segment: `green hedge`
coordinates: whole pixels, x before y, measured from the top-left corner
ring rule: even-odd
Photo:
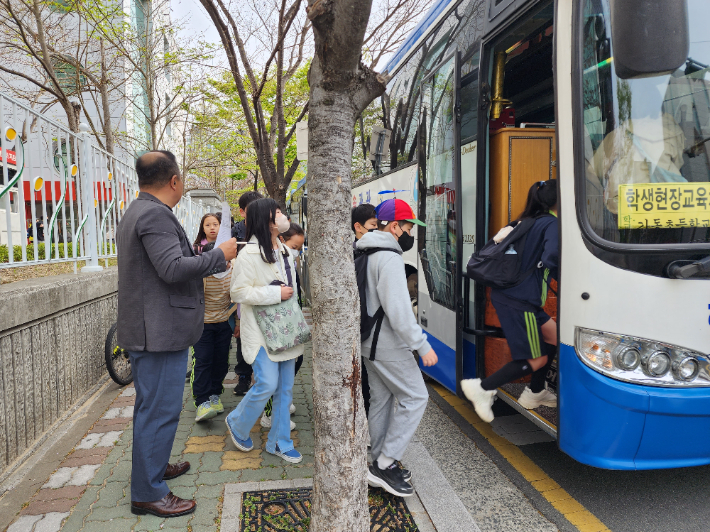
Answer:
[[[7,245],[0,245],[0,263],[5,263],[9,262],[8,251]],[[20,245],[14,245],[13,249],[14,262],[22,261],[22,249]],[[38,260],[45,260],[45,242],[40,242],[37,247],[38,255]],[[31,244],[26,247],[27,261],[35,260],[34,255],[34,245]],[[103,249],[104,253],[115,253],[115,244],[104,244]],[[65,244],[60,242],[58,252],[61,259],[65,258],[64,250]],[[67,258],[72,258],[73,254],[72,243],[67,243]],[[55,258],[56,244],[51,244],[50,258]],[[82,248],[77,249],[77,256],[80,256]]]

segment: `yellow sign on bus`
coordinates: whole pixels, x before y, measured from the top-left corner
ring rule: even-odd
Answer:
[[[710,183],[687,182],[685,183],[648,183],[626,184],[619,185],[619,202],[618,223],[620,229],[682,228],[703,227],[710,227]]]

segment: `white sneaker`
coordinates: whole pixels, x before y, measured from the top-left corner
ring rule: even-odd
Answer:
[[[534,409],[542,405],[550,407],[557,407],[557,396],[553,393],[546,389],[544,389],[540,392],[534,394],[529,387],[526,387],[518,400],[520,405],[529,410]]]
[[[294,404],[291,404],[289,408],[289,410],[290,414],[294,414],[296,410],[296,408]]]
[[[468,400],[471,401],[478,416],[484,421],[489,423],[495,418],[491,408],[495,398],[496,390],[486,391],[481,386],[481,379],[476,379],[466,379],[461,381],[461,389]]]
[[[268,416],[264,413],[261,418],[260,423],[261,426],[265,428],[271,428],[272,424],[272,421],[271,416]],[[295,430],[296,426],[294,422],[290,420],[290,429],[291,431]]]

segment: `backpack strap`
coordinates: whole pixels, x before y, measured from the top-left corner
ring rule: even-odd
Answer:
[[[384,310],[381,305],[373,317],[376,321],[375,324],[375,328],[373,333],[373,337],[371,345],[370,354],[369,360],[374,362],[378,340],[379,335],[385,314]]]
[[[289,253],[285,251],[282,255],[283,260],[284,262],[284,266],[288,282],[288,286],[292,288],[293,288],[293,284],[291,268],[289,263],[288,261]]]
[[[369,360],[374,361],[375,359],[378,340],[379,335],[384,318],[385,312],[381,305],[374,315],[375,323],[370,351],[370,355]],[[370,255],[380,251],[389,251],[397,254],[396,250],[389,248],[370,248],[361,252],[366,255]]]
[[[375,247],[371,248],[368,248],[364,250],[357,250],[362,254],[369,255],[382,251],[387,251],[400,254],[397,251],[391,248]]]

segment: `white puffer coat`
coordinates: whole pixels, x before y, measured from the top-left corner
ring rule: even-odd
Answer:
[[[272,305],[281,302],[281,287],[269,284],[277,279],[288,284],[288,280],[281,271],[285,272],[284,257],[285,251],[291,269],[293,282],[295,286],[295,265],[287,247],[279,242],[278,257],[282,268],[275,263],[271,264],[264,262],[255,236],[240,252],[235,262],[235,269],[232,275],[231,296],[233,301],[241,304],[241,331],[242,355],[247,363],[252,364],[256,358],[260,348],[264,347],[272,361],[279,362],[295,358],[303,354],[305,346],[301,345],[276,354],[269,352],[263,335],[256,321],[253,310],[251,305]],[[294,285],[294,293],[293,297],[297,297]]]

